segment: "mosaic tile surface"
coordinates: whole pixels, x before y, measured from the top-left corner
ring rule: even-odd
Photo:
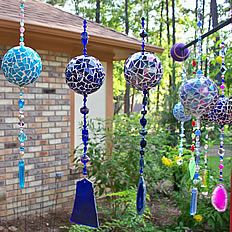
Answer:
[[[220,96],[213,110],[211,110],[208,114],[204,114],[202,118],[203,120],[211,122],[215,122],[216,124],[221,125],[232,124],[232,101],[229,101],[229,98],[221,97]]]
[[[28,47],[22,46],[18,46],[10,49],[4,56],[2,62],[2,67],[1,67],[6,78],[9,82],[17,85],[21,87],[35,82],[39,76],[42,70],[42,64],[41,59],[37,52],[36,52],[32,49]]]
[[[66,76],[66,82],[70,88],[79,94],[86,95],[90,94],[98,90],[102,85],[105,78],[105,73],[103,65],[101,64],[99,60],[91,56],[86,56],[82,55],[74,58],[69,62],[66,68],[65,74]]]
[[[198,117],[203,115],[204,114],[209,112],[216,104],[219,96],[218,94],[218,90],[216,84],[208,78],[207,78],[203,76],[201,77],[196,77],[192,79],[187,80],[181,85],[180,90],[180,96],[181,102],[184,106],[184,108],[194,116]]]
[[[148,90],[158,85],[161,79],[163,74],[163,70],[162,65],[159,59],[152,53],[144,52],[144,55],[142,52],[138,52],[129,57],[125,63],[124,70],[125,77],[126,81],[132,85],[132,87],[133,87],[139,90]]]
[[[189,115],[185,114],[184,106],[183,106],[180,102],[176,104],[173,109],[173,114],[176,119],[181,122],[186,122],[190,120],[191,119],[191,115]]]

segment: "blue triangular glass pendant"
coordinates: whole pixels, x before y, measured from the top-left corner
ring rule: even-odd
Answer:
[[[137,197],[136,204],[137,213],[140,215],[142,215],[144,213],[146,202],[146,188],[145,181],[143,177],[144,176],[140,176],[140,177],[138,185]]]
[[[96,204],[93,185],[88,179],[82,179],[82,180],[76,182],[76,193],[74,205],[72,213],[70,219],[71,222],[81,225],[89,226],[91,227],[98,228],[99,226]]]

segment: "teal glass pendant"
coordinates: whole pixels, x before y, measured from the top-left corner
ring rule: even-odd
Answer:
[[[22,190],[25,186],[25,167],[24,160],[20,160],[18,164],[19,172],[19,185]]]

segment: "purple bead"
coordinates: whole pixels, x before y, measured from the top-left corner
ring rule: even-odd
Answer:
[[[175,61],[181,62],[185,60],[189,57],[190,53],[190,50],[187,48],[184,49],[185,44],[181,43],[177,43],[171,48],[170,53],[172,57]]]

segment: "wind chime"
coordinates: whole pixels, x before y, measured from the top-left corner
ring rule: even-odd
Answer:
[[[124,72],[126,81],[134,88],[138,90],[143,92],[143,100],[142,102],[143,108],[141,112],[142,116],[140,120],[140,123],[142,127],[140,131],[141,138],[140,145],[140,176],[138,186],[136,204],[137,214],[142,215],[144,211],[146,202],[146,185],[143,176],[145,149],[147,142],[145,138],[147,134],[146,126],[147,122],[145,116],[147,113],[148,91],[158,85],[162,77],[163,73],[162,65],[159,59],[152,53],[145,51],[145,38],[147,37],[147,33],[145,30],[145,19],[143,16],[141,20],[142,30],[140,34],[142,41],[142,51],[134,54],[126,60],[124,68]]]
[[[197,25],[198,29],[197,32],[197,69],[195,78],[187,80],[182,84],[179,91],[180,93],[180,98],[181,102],[186,110],[191,113],[191,115],[196,117],[196,129],[194,133],[195,135],[195,145],[193,150],[195,151],[195,168],[192,170],[195,170],[195,173],[193,177],[193,186],[191,192],[190,215],[195,215],[197,211],[197,205],[198,185],[200,181],[199,175],[200,145],[200,138],[201,134],[200,125],[200,119],[202,115],[208,113],[215,105],[217,101],[218,97],[218,90],[216,84],[207,77],[204,77],[203,73],[201,69],[202,49],[202,39],[201,35],[202,19],[203,15],[202,14],[202,1],[199,1],[197,12],[197,19],[198,17]],[[185,46],[183,46],[182,50],[186,50]],[[183,54],[180,51],[179,54]]]
[[[83,55],[75,57],[69,62],[66,68],[65,74],[66,78],[66,82],[70,89],[79,94],[83,95],[83,105],[80,109],[80,113],[83,114],[83,120],[82,139],[84,147],[83,150],[83,154],[81,157],[81,161],[83,165],[83,174],[84,178],[82,180],[78,180],[76,184],[76,193],[74,205],[70,220],[71,222],[96,228],[100,226],[99,225],[95,199],[93,183],[87,179],[87,163],[91,160],[87,154],[88,143],[89,135],[87,125],[87,115],[89,111],[86,104],[88,95],[97,91],[101,87],[103,83],[105,78],[105,74],[103,66],[98,59],[87,55],[88,34],[87,31],[87,22],[84,18],[83,22],[83,26],[84,30],[81,35],[81,41],[83,45]]]
[[[223,184],[223,167],[224,169],[223,161],[225,153],[224,144],[224,127],[227,123],[228,125],[232,124],[232,112],[231,110],[232,106],[230,101],[229,103],[229,98],[225,98],[225,75],[227,68],[226,70],[225,61],[225,45],[223,41],[220,46],[221,46],[220,56],[221,58],[221,70],[220,68],[222,82],[221,83],[220,87],[221,91],[221,95],[218,100],[216,105],[213,110],[212,110],[207,114],[203,116],[203,119],[208,121],[213,122],[220,126],[220,147],[218,151],[219,159],[219,183],[215,188],[212,194],[211,200],[214,207],[218,212],[223,212],[226,210],[227,206],[228,197],[227,196],[227,192]]]
[[[27,137],[24,131],[25,122],[24,121],[24,108],[25,104],[24,93],[24,86],[34,83],[40,75],[42,70],[42,64],[41,59],[37,52],[30,48],[25,46],[24,39],[24,34],[25,30],[24,23],[24,16],[25,0],[21,0],[20,3],[20,39],[19,46],[14,47],[9,50],[4,56],[2,62],[2,68],[5,78],[11,83],[16,85],[20,87],[20,94],[18,102],[19,112],[18,118],[19,120],[19,130],[18,138],[20,145],[19,149],[20,159],[18,163],[19,173],[19,186],[22,190],[25,186],[25,164],[24,160],[25,150],[25,144]]]

